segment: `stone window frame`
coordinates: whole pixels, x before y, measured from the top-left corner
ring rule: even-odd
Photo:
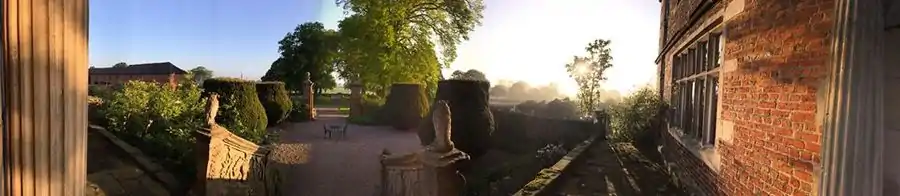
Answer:
[[[671,82],[670,91],[672,95],[669,100],[671,104],[670,127],[676,129],[680,136],[695,140],[700,147],[715,146],[718,109],[719,95],[721,91],[719,87],[720,69],[723,62],[723,41],[721,31],[713,31],[706,34],[683,49],[673,57]]]
[[[716,99],[716,104],[708,103],[708,109],[716,108],[711,114],[707,116],[706,122],[708,127],[705,131],[707,137],[701,138],[694,137],[679,126],[675,126],[676,102],[676,88],[679,83],[685,83],[691,80],[696,80],[700,78],[705,78],[705,81],[714,82],[721,86],[723,83],[723,74],[733,69],[729,62],[725,60],[724,56],[725,52],[724,47],[727,41],[726,36],[727,32],[725,31],[726,21],[729,17],[725,17],[721,14],[716,14],[699,27],[699,29],[709,29],[705,31],[696,32],[686,40],[692,40],[684,44],[670,56],[672,66],[669,90],[671,96],[669,97],[670,109],[668,117],[669,124],[668,133],[690,152],[701,160],[715,172],[720,170],[721,162],[720,164],[721,157],[715,144],[724,139],[732,137],[730,133],[722,131],[724,125],[720,118],[722,113],[721,102],[724,92],[720,86],[718,93],[709,99]],[[675,68],[678,64],[686,61],[685,56],[677,57],[680,55],[685,55],[689,53],[691,48],[696,50],[697,43],[708,42],[711,37],[718,38],[718,44],[715,48],[718,52],[717,66],[706,71],[701,72],[688,75],[686,77],[677,75]]]

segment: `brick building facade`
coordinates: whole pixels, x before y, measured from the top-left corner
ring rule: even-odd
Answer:
[[[670,103],[660,148],[670,172],[682,185],[702,195],[900,195],[900,150],[900,101],[900,59],[900,0],[661,0],[660,51],[657,61],[661,96]]]
[[[830,92],[829,77],[834,60],[854,61],[835,57],[832,44],[835,37],[854,35],[833,35],[836,27],[848,29],[862,35],[862,28],[852,22],[835,27],[837,19],[848,15],[836,16],[835,7],[842,2],[857,2],[849,0],[661,0],[660,51],[657,61],[661,96],[671,104],[667,114],[668,128],[663,132],[661,145],[668,169],[679,182],[694,191],[709,195],[818,195],[823,165],[823,149],[849,149],[849,144],[836,144],[823,148],[827,104],[840,105],[852,105],[843,101],[829,102]],[[872,141],[872,144],[853,144],[876,151],[863,153],[872,155],[874,161],[866,160],[859,164],[876,164],[881,143]],[[874,140],[883,128],[878,125],[868,125],[872,134],[867,139]],[[861,46],[850,44],[844,48],[857,47],[855,51],[844,49],[845,54],[865,55],[860,51]],[[837,134],[846,131],[848,127],[842,127],[826,132]],[[853,94],[863,98],[877,101],[881,97]],[[848,108],[843,110],[862,110],[870,107]],[[867,44],[876,44],[870,40],[858,39]],[[872,110],[867,115],[877,116],[877,110]],[[855,67],[861,70],[871,70],[870,67]],[[875,3],[889,4],[888,0]],[[842,172],[843,167],[834,171]]]
[[[178,81],[185,79],[186,71],[169,62],[163,62],[159,63],[150,63],[129,65],[125,67],[89,68],[89,85],[114,85],[123,83],[134,80],[160,83],[177,84]]]

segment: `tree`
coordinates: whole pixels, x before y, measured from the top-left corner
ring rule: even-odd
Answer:
[[[566,64],[565,66],[570,75],[577,83],[579,87],[577,95],[580,107],[584,113],[588,114],[596,110],[601,101],[601,95],[603,91],[601,84],[607,79],[603,75],[605,70],[613,66],[612,62],[611,49],[609,48],[610,40],[597,39],[590,43],[585,49],[589,55],[584,57],[575,56],[572,63]]]
[[[529,97],[529,89],[531,88],[529,84],[523,81],[518,81],[514,83],[509,88],[507,92],[508,96],[518,99],[528,99]]]
[[[323,24],[318,22],[308,22],[297,26],[292,32],[287,33],[283,39],[279,41],[279,49],[280,57],[273,62],[270,68],[261,79],[265,81],[281,81],[285,83],[287,88],[291,90],[300,90],[306,73],[310,73],[310,80],[314,82],[316,92],[321,92],[322,90],[334,88],[336,85],[335,78],[330,74],[334,71],[334,67],[337,50],[336,31],[325,29]]]
[[[371,0],[336,0],[337,4],[353,14],[341,21],[339,35],[341,41],[338,50],[342,60],[337,64],[341,77],[350,80],[361,80],[367,89],[373,90],[377,95],[384,96],[392,83],[404,82],[425,83],[427,89],[434,89],[440,76],[440,69],[448,66],[456,57],[456,46],[462,41],[468,39],[468,34],[481,22],[483,6],[482,0],[405,0],[393,1]]]
[[[124,62],[120,62],[115,64],[112,66],[115,68],[121,68],[128,67],[128,64]]]
[[[484,73],[474,69],[469,69],[468,71],[464,72],[463,72],[459,70],[454,71],[451,75],[451,79],[471,80],[482,81],[488,81]]]
[[[491,87],[490,91],[490,95],[493,96],[499,97],[503,97],[507,96],[508,92],[508,87],[505,85],[499,84],[492,87]]]
[[[205,80],[213,77],[213,71],[208,69],[203,66],[198,66],[188,71],[189,73],[198,84],[202,83]]]

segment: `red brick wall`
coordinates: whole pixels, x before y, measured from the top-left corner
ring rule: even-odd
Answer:
[[[817,94],[826,89],[819,89],[826,76],[834,2],[830,0],[745,0],[744,10],[726,23],[724,58],[726,64],[736,65],[736,70],[721,73],[721,104],[719,120],[733,122],[732,142],[717,141],[716,147],[722,159],[719,172],[714,172],[688,150],[666,133],[662,143],[664,155],[668,162],[673,165],[673,173],[685,184],[697,184],[699,189],[708,194],[747,195],[757,193],[764,195],[812,195],[818,174],[815,169],[820,162],[821,128],[816,122]],[[671,66],[669,58],[660,63],[666,67],[664,97],[669,98]],[[708,15],[722,8],[731,1],[721,1]],[[719,124],[718,129],[723,130],[723,125]]]
[[[92,86],[97,82],[107,82],[110,84],[120,84],[124,83],[128,81],[136,80],[150,82],[165,83],[170,82],[170,75],[166,74],[159,75],[91,75],[89,81]],[[183,79],[185,77],[182,75],[176,75],[175,82]]]

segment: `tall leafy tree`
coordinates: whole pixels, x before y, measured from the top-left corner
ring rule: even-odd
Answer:
[[[115,64],[112,66],[115,68],[121,68],[128,67],[128,64],[124,62],[120,62]]]
[[[468,34],[481,22],[483,6],[482,0],[336,0],[337,4],[353,14],[341,21],[339,35],[341,39],[340,50],[341,60],[338,64],[340,76],[352,80],[359,79],[369,89],[380,95],[384,95],[392,83],[401,82],[413,82],[424,83],[432,92],[440,76],[440,69],[447,67],[456,57],[456,46],[462,41],[468,39]]]
[[[458,70],[454,71],[451,75],[452,80],[453,79],[471,80],[482,81],[488,81],[484,73],[475,69],[471,69],[465,72]]]
[[[191,76],[195,82],[200,83],[205,80],[213,77],[213,71],[208,69],[203,66],[198,66],[188,71]]]
[[[316,92],[320,92],[326,89],[330,89],[336,86],[335,80],[331,73],[334,72],[334,67],[337,49],[336,31],[324,28],[324,24],[317,22],[308,22],[297,26],[292,32],[287,33],[283,39],[279,41],[279,49],[280,57],[273,62],[270,68],[261,79],[265,81],[283,81],[288,89],[299,90],[301,86],[306,73],[310,73],[310,80],[316,83],[315,88]]]
[[[609,48],[610,40],[598,39],[589,43],[585,49],[588,55],[586,56],[575,56],[572,62],[565,65],[566,68],[571,77],[576,81],[579,87],[577,95],[580,107],[584,113],[589,113],[597,109],[601,102],[601,95],[604,91],[601,85],[607,79],[604,75],[605,70],[613,66],[612,63],[611,49]]]

